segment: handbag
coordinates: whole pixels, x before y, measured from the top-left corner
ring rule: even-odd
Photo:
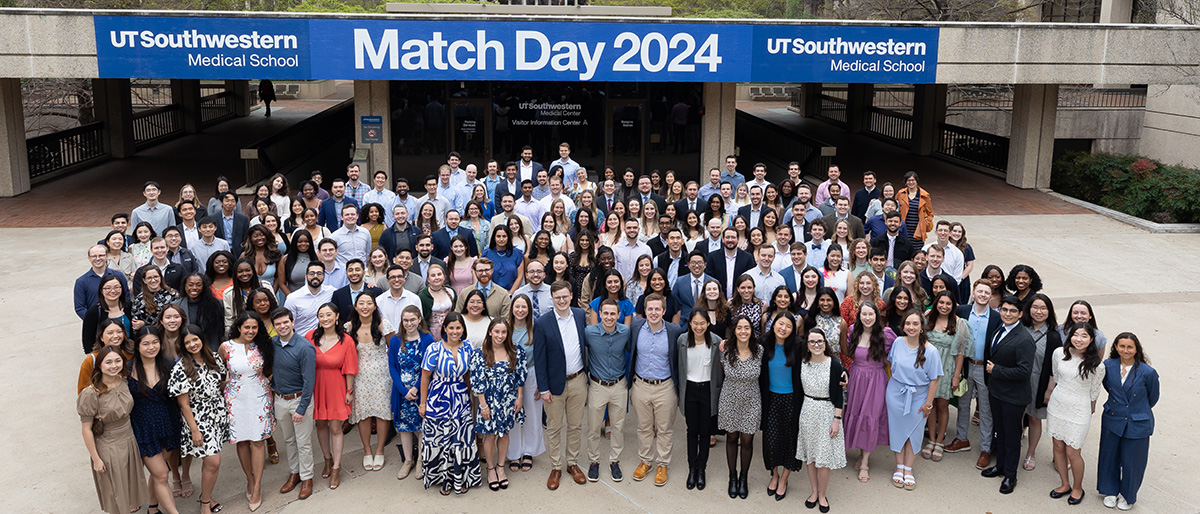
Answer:
[[[91,426],[91,430],[94,437],[99,437],[103,435],[105,427],[103,421],[98,418],[94,418],[93,422]]]
[[[968,387],[968,379],[959,377],[961,378],[954,388],[952,392],[954,397],[960,397],[964,395],[967,391]]]

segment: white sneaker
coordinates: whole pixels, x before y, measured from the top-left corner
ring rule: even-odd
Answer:
[[[1103,499],[1103,505],[1108,508],[1115,508],[1117,505],[1118,496],[1105,496]]]
[[[1117,505],[1118,510],[1127,511],[1132,509],[1134,505],[1126,503],[1125,498],[1119,498]]]

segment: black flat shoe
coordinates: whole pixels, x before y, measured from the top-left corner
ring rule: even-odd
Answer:
[[[688,475],[686,481],[686,487],[689,491],[696,487],[696,475],[697,471],[694,469],[689,469]]]
[[[816,508],[818,504],[818,502],[814,501],[810,501],[806,498],[804,501],[804,504],[806,508],[811,509]]]
[[[738,497],[739,490],[739,486],[740,482],[736,474],[731,473],[729,481],[728,492],[730,498],[732,499]]]
[[[1069,488],[1069,489],[1064,492],[1060,492],[1055,489],[1050,492],[1049,495],[1052,499],[1059,499],[1063,497],[1071,494],[1073,490]]]
[[[819,511],[822,513],[828,513],[830,509],[830,505],[819,505]]]
[[[704,490],[706,486],[706,472],[704,468],[699,468],[696,473],[696,486],[697,490]]]
[[[1085,492],[1081,491],[1081,496],[1077,499],[1073,497],[1068,497],[1067,503],[1070,505],[1079,505],[1083,500],[1085,496]]]
[[[742,476],[739,480],[739,487],[738,496],[742,499],[748,498],[749,493],[748,480],[746,476]]]

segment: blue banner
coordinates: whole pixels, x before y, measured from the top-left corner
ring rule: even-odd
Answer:
[[[805,82],[932,83],[936,74],[938,29],[807,25],[742,25],[738,24],[385,20],[249,18],[95,17],[97,53],[101,78],[453,80],[672,82]]]

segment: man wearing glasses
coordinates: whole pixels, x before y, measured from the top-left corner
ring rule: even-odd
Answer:
[[[996,464],[982,471],[981,475],[988,478],[1004,476],[999,492],[1009,494],[1014,490],[1017,480],[1016,475],[1021,452],[1022,416],[1032,397],[1030,378],[1033,366],[1034,346],[1031,334],[1019,324],[1021,316],[1021,301],[1014,296],[1006,296],[1002,301],[998,310],[1003,325],[985,346],[986,377],[993,424],[993,436],[992,447],[996,456]]]

